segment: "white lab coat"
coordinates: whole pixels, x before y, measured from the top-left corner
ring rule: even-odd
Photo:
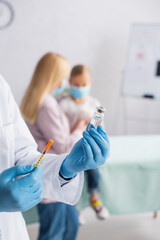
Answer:
[[[32,164],[36,163],[40,155],[40,153],[36,151],[37,146],[26,125],[21,116],[18,108],[11,93],[10,89],[8,85],[0,74],[0,172],[17,164]],[[74,179],[67,184],[61,187],[59,175],[59,170],[62,163],[66,155],[57,155],[47,154],[43,160],[42,165],[43,172],[44,192],[43,197],[57,201],[63,202],[71,204],[75,204],[79,200],[81,193],[83,185],[83,173],[78,174]],[[0,212],[0,239],[5,240],[29,240],[24,220],[20,212],[10,213],[12,212]]]

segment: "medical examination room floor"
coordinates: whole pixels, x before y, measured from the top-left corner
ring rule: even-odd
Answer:
[[[160,240],[160,216],[153,220],[153,214],[149,213],[133,215],[125,215],[123,216],[113,215],[108,219],[104,221],[100,221],[96,219],[95,215],[91,208],[87,208],[83,211],[83,215],[85,218],[86,224],[80,228],[77,240],[89,240],[87,239],[97,240],[101,239],[102,240]],[[39,226],[36,222],[36,224],[31,224],[27,226],[30,238],[30,240],[37,240],[38,230]]]

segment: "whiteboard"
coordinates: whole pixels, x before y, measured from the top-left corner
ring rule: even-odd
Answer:
[[[124,95],[128,95],[140,97],[146,96],[151,97],[160,98],[160,24],[149,25],[143,24],[134,24],[132,27],[130,44],[129,45],[129,51],[126,69],[124,79],[122,92]]]

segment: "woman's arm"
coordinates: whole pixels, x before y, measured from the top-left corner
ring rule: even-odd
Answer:
[[[68,120],[66,116],[63,112],[61,108],[59,106],[57,102],[56,104],[51,107],[52,106],[47,106],[45,105],[41,107],[38,114],[36,123],[37,123],[40,132],[41,132],[42,136],[46,138],[47,142],[49,138],[54,140],[54,144],[52,145],[51,149],[53,149],[56,154],[59,154],[69,152],[74,144],[82,137],[82,133],[80,129],[75,129],[71,134],[70,132],[70,128]],[[54,103],[55,99],[53,102]]]

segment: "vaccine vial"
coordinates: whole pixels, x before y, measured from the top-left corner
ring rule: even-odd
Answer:
[[[106,110],[103,106],[99,106],[96,108],[97,110],[98,111],[94,112],[92,119],[90,123],[97,128],[100,124],[101,126],[104,116],[104,114]],[[89,131],[91,127],[91,125],[89,125],[87,129]]]

